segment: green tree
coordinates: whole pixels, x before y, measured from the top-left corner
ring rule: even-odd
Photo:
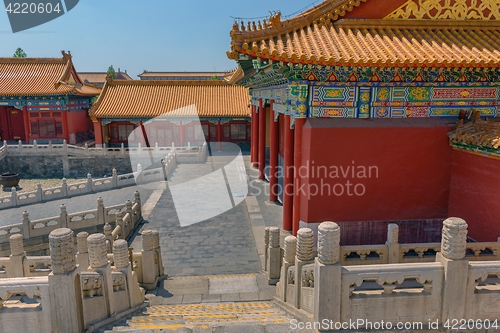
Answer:
[[[107,75],[111,77],[112,79],[116,79],[117,75],[116,76],[116,72],[113,66],[112,65],[110,66],[109,67],[107,71]]]
[[[15,58],[26,58],[27,56],[23,49],[19,47],[20,48],[17,48],[13,56]]]

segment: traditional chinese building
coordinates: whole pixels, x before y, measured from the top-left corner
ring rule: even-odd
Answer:
[[[161,146],[169,146],[173,143],[177,146],[183,146],[189,143],[200,144],[206,141],[221,142],[226,141],[241,142],[250,140],[250,115],[248,90],[240,86],[232,86],[222,81],[211,80],[199,81],[147,81],[143,80],[129,81],[108,79],[98,100],[90,111],[90,115],[94,123],[96,145],[115,145],[136,143],[133,134],[134,129],[142,124],[149,123],[145,129],[148,139],[151,144],[157,143]]]
[[[0,58],[0,140],[21,140],[27,142],[35,140],[42,142],[50,141],[56,142],[65,140],[72,144],[92,138],[92,124],[87,113],[93,99],[102,90],[98,87],[86,84],[82,81],[75,69],[70,54],[63,52],[62,58]]]
[[[231,31],[231,47],[227,55],[239,64],[229,81],[249,88],[252,98],[252,161],[259,170],[259,178],[265,178],[266,142],[270,142],[269,177],[271,191],[270,200],[282,199],[283,205],[283,229],[297,231],[299,227],[317,228],[318,222],[329,220],[343,223],[343,243],[383,241],[384,228],[391,220],[406,226],[406,236],[440,228],[436,223],[452,214],[463,215],[473,232],[468,234],[479,240],[492,240],[499,236],[498,210],[490,205],[499,199],[500,180],[487,170],[499,170],[498,160],[451,150],[446,134],[453,129],[458,117],[467,118],[475,111],[484,118],[498,119],[500,66],[500,14],[497,1],[416,0],[327,0],[297,16],[283,20],[279,12],[263,22],[236,22]],[[472,176],[468,194],[462,194],[460,176],[472,168],[478,172],[477,181]],[[478,197],[481,186],[489,181],[494,188]],[[463,209],[481,211],[468,216]],[[283,177],[275,171],[280,167],[285,169]],[[466,168],[461,160],[468,160]]]

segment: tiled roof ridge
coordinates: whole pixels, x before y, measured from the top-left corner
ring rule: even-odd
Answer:
[[[241,21],[241,27],[236,23],[233,24],[233,28],[230,33],[233,40],[250,40],[271,38],[276,35],[285,33],[305,27],[313,23],[322,24],[336,20],[344,16],[362,3],[369,0],[325,0],[324,2],[294,17],[281,22],[281,13],[276,13],[262,23],[260,21],[248,22],[246,25]]]
[[[341,19],[332,24],[333,26],[346,28],[357,29],[367,28],[382,29],[447,29],[478,29],[485,30],[490,29],[495,30],[500,27],[500,21],[489,21],[445,20],[430,20],[422,19],[404,20],[396,19],[392,20],[380,19]]]
[[[477,119],[464,124],[463,120],[459,121],[456,129],[448,134],[450,144],[454,144],[459,146],[465,145],[469,145],[481,148],[494,150],[492,152],[500,153],[500,122],[494,121],[487,119],[485,120]]]
[[[63,57],[27,57],[23,58],[19,57],[0,57],[0,63],[8,64],[12,64],[21,63],[21,64],[28,63],[45,63],[64,64],[68,62],[68,61],[72,61],[72,57],[70,52],[66,53],[65,51],[61,51]]]
[[[130,86],[231,86],[222,80],[110,80],[105,83],[105,85],[114,86],[121,86],[125,85]]]

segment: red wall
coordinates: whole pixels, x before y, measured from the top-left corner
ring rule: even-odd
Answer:
[[[453,151],[453,157],[451,185],[448,216],[463,218],[468,224],[468,236],[478,241],[496,241],[500,234],[500,160],[484,157],[461,151]]]
[[[69,134],[73,134],[81,132],[84,132],[93,129],[93,127],[87,114],[87,111],[83,110],[79,110],[81,111],[71,111],[67,113],[68,119],[68,126]]]
[[[338,166],[340,178],[332,178],[334,169],[329,167],[327,179],[312,174],[304,180],[304,189],[301,193],[301,220],[309,223],[329,220],[338,221],[362,221],[427,219],[447,217],[448,207],[452,151],[448,143],[447,134],[452,128],[447,119],[417,119],[308,119],[304,128],[302,144],[303,154],[302,165],[309,163],[309,170],[319,171],[317,166]],[[350,187],[351,197],[347,192],[347,180],[352,184],[362,184],[357,186],[358,194],[364,189],[365,193],[359,196],[355,194],[353,185]],[[364,166],[366,170],[373,166],[371,178],[362,178],[363,174],[357,174]],[[354,179],[350,168],[345,178],[341,173],[340,167],[345,168],[354,166],[356,171]],[[330,185],[330,190],[324,185],[324,193],[316,195],[314,184],[320,188],[322,182]],[[345,192],[338,196],[333,193],[334,184],[341,184]],[[341,187],[337,186],[334,191],[339,195]]]

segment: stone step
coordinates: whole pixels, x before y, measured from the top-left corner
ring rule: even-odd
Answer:
[[[221,333],[251,333],[255,332],[262,333],[273,333],[289,332],[291,317],[283,311],[269,302],[237,302],[235,303],[211,303],[180,305],[166,305],[149,307],[142,313],[134,315],[127,320],[116,323],[114,327],[109,327],[100,331],[105,333],[120,332],[143,332],[150,333],[154,332],[201,333],[210,333],[214,332]]]

